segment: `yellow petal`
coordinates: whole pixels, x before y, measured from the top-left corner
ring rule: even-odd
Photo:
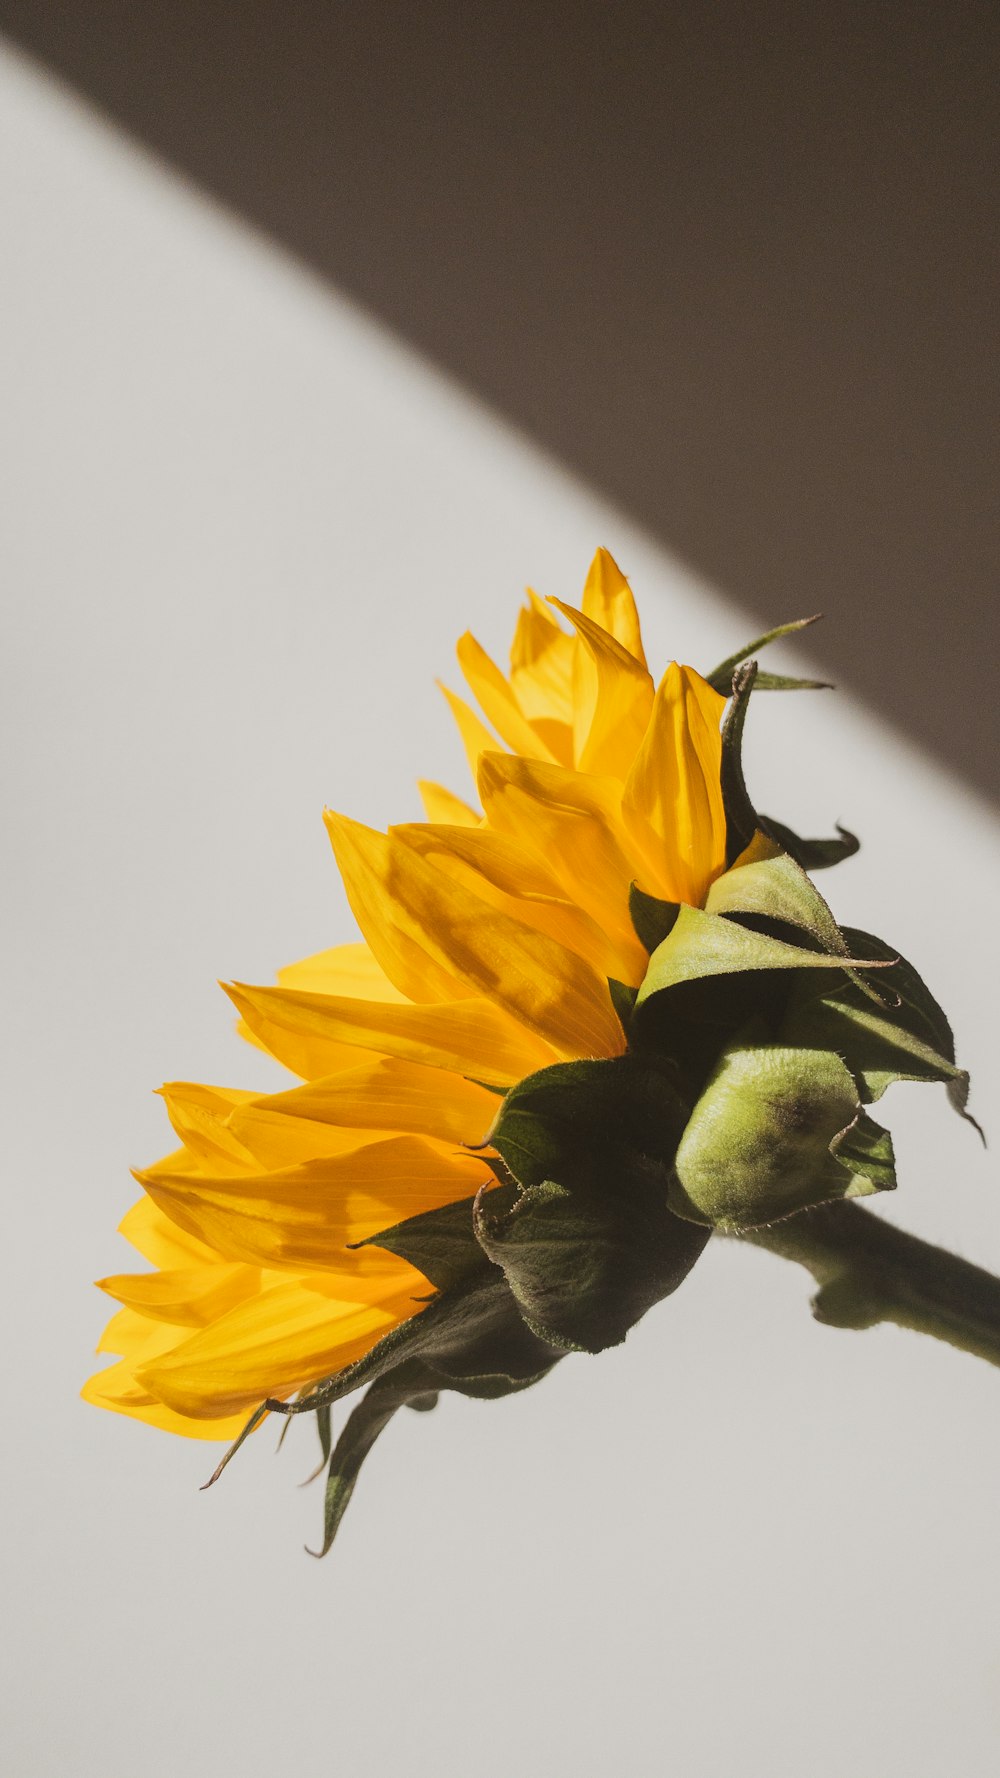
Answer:
[[[574,728],[576,765],[580,771],[626,779],[645,734],[654,700],[653,684],[645,665],[588,616],[556,599],[551,601],[573,624],[591,664],[591,673],[580,679],[577,691]]]
[[[355,942],[334,947],[281,968],[276,974],[279,985],[289,989],[360,997],[369,1000],[404,1002],[406,997],[391,983],[365,943]],[[329,1042],[323,1046],[322,1058],[311,1072],[326,1074],[353,1067],[365,1059],[364,1052],[346,1044],[336,1046]],[[238,1021],[237,1030],[244,1039],[267,1053],[272,1053],[256,1032],[243,1021]]]
[[[364,842],[377,884],[368,891],[367,907],[378,910],[382,925],[377,935],[380,943],[423,950],[437,965],[499,1005],[566,1056],[614,1055],[620,1051],[624,1039],[604,980],[559,942],[515,920],[425,862],[396,832],[384,839],[374,834]],[[375,948],[376,929],[372,921],[367,935]]]
[[[478,827],[482,817],[461,799],[441,785],[425,780],[418,780],[418,788],[428,821],[461,826]]]
[[[642,643],[639,619],[631,589],[628,582],[607,550],[599,547],[590,566],[582,598],[583,613],[622,645],[645,670],[647,665]]]
[[[489,1001],[476,998],[435,1006],[386,1006],[335,997],[234,984],[225,989],[270,1053],[304,1078],[314,1079],[339,1071],[339,1063],[327,1068],[321,1065],[326,1052],[338,1054],[342,1044],[350,1041],[370,1051],[396,1056],[505,1087],[559,1059],[554,1050]]]
[[[200,1419],[179,1414],[151,1395],[148,1390],[135,1382],[130,1363],[120,1361],[97,1373],[88,1380],[81,1391],[82,1399],[90,1404],[127,1415],[170,1433],[207,1440],[217,1439],[230,1442],[240,1433],[247,1418],[246,1412]]]
[[[391,980],[410,1001],[420,1003],[458,1000],[471,991],[443,958],[439,949],[414,922],[399,919],[391,842],[383,834],[328,810],[324,818],[351,908],[374,955]]]
[[[636,866],[626,853],[627,837],[620,818],[620,790],[616,782],[494,752],[484,755],[480,765],[480,789],[490,828],[508,835],[536,858],[546,861],[566,892],[602,927],[615,947],[619,966],[611,973],[619,980],[638,985],[645,972],[648,956],[636,937],[629,915],[629,887],[636,874]]]
[[[563,631],[543,602],[529,589],[527,608],[520,611],[510,656],[510,685],[519,708],[556,759],[567,767],[573,765],[573,682],[574,660],[577,647],[574,637]]]
[[[725,867],[726,826],[721,787],[721,718],[726,700],[692,669],[672,662],[658,689],[648,730],[623,793],[621,814],[641,860],[640,886],[661,898],[700,906],[712,881]]]
[[[279,1110],[274,1110],[269,1098],[262,1098],[259,1102],[233,1114],[234,1132],[250,1157],[250,1165],[239,1171],[256,1173],[264,1169],[294,1166],[310,1160],[351,1153],[372,1139],[373,1127],[347,1128],[301,1120],[291,1120]],[[206,1166],[206,1171],[237,1172],[234,1168]],[[349,1077],[353,1070],[344,1072]]]
[[[343,1249],[403,1220],[472,1195],[494,1178],[486,1164],[474,1155],[456,1154],[426,1138],[402,1136],[372,1142],[348,1155],[330,1157],[254,1176],[167,1174],[159,1167],[138,1176],[155,1201],[182,1225],[230,1259],[281,1269],[291,1267],[321,1271],[344,1269],[348,1258]]]
[[[567,897],[562,885],[540,858],[484,825],[473,830],[426,824],[407,824],[389,830],[434,866],[508,915],[553,938],[587,962],[602,979],[620,979],[621,956],[613,940],[594,919]]]
[[[187,1337],[188,1329],[162,1323],[130,1306],[125,1306],[110,1318],[98,1340],[96,1351],[100,1354],[113,1354],[136,1363],[165,1349],[182,1337]]]
[[[217,1262],[219,1257],[210,1247],[176,1224],[145,1194],[125,1213],[118,1230],[141,1255],[155,1265],[164,1269],[185,1269]],[[174,1171],[181,1157],[176,1153],[167,1158]]]
[[[354,1362],[400,1321],[420,1311],[422,1305],[408,1298],[379,1305],[361,1305],[339,1301],[319,1279],[291,1280],[274,1286],[140,1370],[136,1380],[177,1412],[196,1418],[249,1411],[269,1395],[281,1398]]]
[[[162,1089],[175,1129],[184,1136],[188,1150],[210,1171],[243,1173],[259,1171],[261,1166],[290,1165],[326,1154],[345,1152],[367,1139],[365,1133],[321,1126],[313,1129],[305,1121],[290,1126],[283,1114],[271,1111],[269,1096],[247,1092],[224,1094],[220,1091],[191,1083],[174,1083]],[[194,1119],[205,1119],[212,1139],[207,1141]],[[364,1051],[351,1050],[352,1057],[364,1056]]]
[[[505,743],[516,752],[530,757],[553,758],[552,753],[534,725],[525,717],[508,682],[500,670],[470,633],[466,633],[459,642],[457,649],[459,663],[468,685],[484,714]]]
[[[494,1120],[498,1103],[496,1095],[472,1082],[438,1069],[382,1056],[360,1068],[270,1097],[268,1103],[272,1110],[283,1112],[288,1120],[302,1119],[314,1123],[382,1130],[434,1137],[456,1145],[473,1147],[481,1143]]]
[[[253,1157],[240,1143],[229,1128],[229,1115],[236,1104],[254,1098],[253,1094],[214,1089],[197,1083],[170,1082],[160,1089],[173,1128],[191,1154],[212,1164],[238,1172],[253,1167]]]
[[[478,760],[483,751],[495,749],[498,745],[498,741],[466,702],[438,680],[438,686],[445,698],[456,724],[468,762],[473,782],[475,784]]]
[[[153,1273],[116,1275],[99,1281],[99,1287],[122,1304],[135,1309],[145,1316],[177,1326],[203,1326],[260,1289],[260,1270],[255,1267],[221,1261],[214,1265],[185,1270],[159,1271]]]
[[[278,985],[285,988],[398,1003],[407,998],[391,981],[369,947],[363,943],[354,942],[333,947],[281,968],[277,973]]]

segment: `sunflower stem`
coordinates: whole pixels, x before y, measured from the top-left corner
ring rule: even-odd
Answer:
[[[1000,1366],[1000,1278],[884,1221],[856,1205],[836,1203],[805,1210],[772,1225],[741,1231],[739,1238],[807,1267],[819,1286],[812,1308],[818,1320],[834,1326],[865,1328],[886,1321],[929,1335]]]

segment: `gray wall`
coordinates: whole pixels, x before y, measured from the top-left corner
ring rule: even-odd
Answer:
[[[411,341],[620,505],[710,581],[769,618],[823,609],[833,620],[814,644],[826,668],[994,796],[999,704],[991,683],[997,588],[996,170],[1000,17],[988,0],[933,4],[827,0],[825,4],[580,4],[301,0],[283,4],[110,0],[2,0],[0,15],[10,34],[168,160]]]

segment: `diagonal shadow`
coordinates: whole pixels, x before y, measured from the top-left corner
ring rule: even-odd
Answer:
[[[992,5],[956,0],[948,7],[829,0],[822,6],[519,0],[498,8],[463,0],[284,1],[164,0],[149,8],[127,0],[1,0],[0,18],[15,41],[76,85],[130,130],[432,356],[621,505],[713,582],[767,618],[825,609],[824,666],[994,796],[1000,715],[989,672],[996,623],[995,352],[997,226],[989,171],[995,164],[1000,17]]]

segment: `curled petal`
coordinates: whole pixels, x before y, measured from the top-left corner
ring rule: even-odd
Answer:
[[[622,797],[622,818],[641,859],[640,887],[664,899],[700,907],[713,880],[725,869],[726,823],[720,780],[722,749],[720,722],[726,701],[692,669],[672,662],[658,688],[646,734],[632,767]]]

